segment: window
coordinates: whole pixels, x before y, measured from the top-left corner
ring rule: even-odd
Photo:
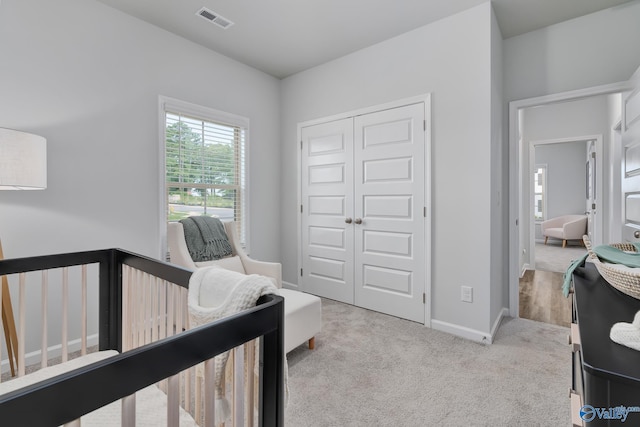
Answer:
[[[546,218],[546,183],[547,165],[536,165],[534,172],[534,219],[537,221],[544,221]]]
[[[246,149],[248,129],[248,120],[243,118],[174,100],[161,98],[164,120],[163,135],[164,145],[165,205],[167,221],[176,221],[194,215],[206,215],[226,220],[235,220],[238,225],[238,236],[245,247],[247,239],[246,226],[246,202],[247,198],[246,179]]]

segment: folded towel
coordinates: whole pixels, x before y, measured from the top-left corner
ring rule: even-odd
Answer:
[[[613,325],[610,331],[610,339],[615,342],[633,349],[640,351],[640,312],[637,312],[632,323],[620,322]]]

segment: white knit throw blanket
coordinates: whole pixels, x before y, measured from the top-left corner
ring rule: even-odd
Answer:
[[[255,275],[246,275],[214,266],[197,269],[190,278],[188,294],[189,323],[191,328],[223,318],[255,306],[258,299],[262,296],[268,294],[278,294],[278,290],[270,279],[264,276]],[[223,394],[222,387],[224,380],[224,372],[230,352],[226,352],[214,358],[216,396],[215,411],[216,425],[228,420],[231,414],[229,403]],[[201,365],[196,371],[196,375],[203,376]],[[285,363],[285,382],[286,380],[286,361]]]

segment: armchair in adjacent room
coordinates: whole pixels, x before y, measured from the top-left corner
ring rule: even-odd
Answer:
[[[319,297],[294,290],[282,288],[281,269],[281,264],[277,263],[258,261],[250,258],[240,244],[236,234],[236,222],[222,222],[232,249],[232,255],[218,260],[201,262],[194,262],[189,253],[186,242],[183,224],[179,222],[168,222],[168,228],[167,241],[170,254],[170,262],[192,270],[203,267],[213,265],[245,274],[256,274],[266,276],[272,279],[284,299],[285,311],[285,354],[302,344],[308,341],[309,349],[315,349],[315,335],[321,331],[321,301]]]
[[[546,245],[549,237],[560,239],[563,241],[562,246],[564,249],[568,240],[578,240],[582,241],[582,236],[587,233],[587,216],[583,215],[566,215],[543,221],[541,224],[542,233],[545,238],[545,245]]]

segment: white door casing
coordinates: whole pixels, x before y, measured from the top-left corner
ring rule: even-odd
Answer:
[[[622,185],[623,215],[622,234],[622,240],[630,242],[640,242],[640,68],[637,69],[631,81],[633,86],[632,90],[622,95],[622,127],[621,131],[623,172]]]
[[[586,178],[586,208],[585,212],[587,216],[587,234],[590,241],[595,245],[600,244],[598,224],[598,207],[600,195],[598,189],[598,175],[600,171],[597,165],[596,141],[587,141]]]
[[[303,291],[423,323],[429,323],[425,309],[428,264],[427,231],[425,227],[428,202],[425,183],[428,179],[425,171],[428,157],[425,112],[425,101],[408,105],[364,113],[341,119],[300,127],[301,145],[301,229],[301,269],[300,286]]]

